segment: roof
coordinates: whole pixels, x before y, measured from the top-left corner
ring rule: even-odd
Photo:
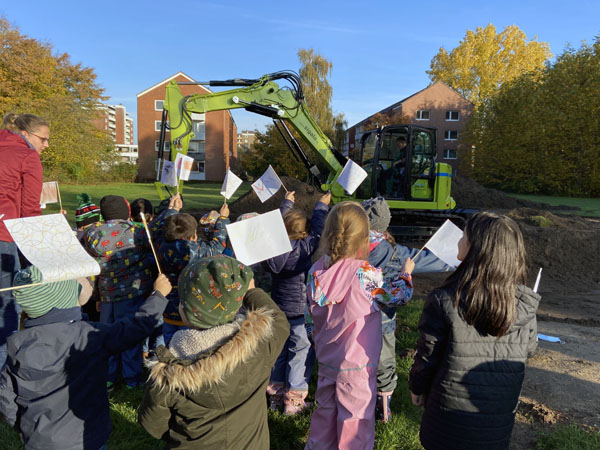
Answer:
[[[164,84],[165,84],[179,76],[186,78],[189,82],[194,82],[197,81],[180,71],[175,74],[167,78],[137,94],[138,98],[157,88]],[[205,89],[208,93],[212,92],[211,90],[202,85],[197,85]]]
[[[372,117],[377,114],[381,113],[385,113],[389,111],[393,111],[401,107],[404,102],[434,86],[440,84],[444,86],[450,90],[458,95],[466,101],[472,103],[463,97],[457,92],[449,86],[441,81],[437,82],[432,84],[391,105],[386,107],[362,120],[348,128],[349,129],[356,127],[368,121]]]

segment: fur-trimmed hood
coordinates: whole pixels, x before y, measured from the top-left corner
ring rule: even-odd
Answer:
[[[149,380],[162,391],[172,392],[177,391],[199,392],[203,387],[220,383],[240,365],[245,363],[249,358],[256,354],[261,343],[273,337],[273,312],[263,308],[246,312],[243,316],[238,316],[234,322],[226,325],[205,330],[190,330],[203,338],[203,344],[193,356],[183,355],[179,352],[162,347],[157,348],[157,358],[146,363],[150,371]],[[179,331],[172,339],[176,340],[177,334],[186,332]],[[184,333],[181,339],[187,339]],[[189,339],[194,335],[189,334]]]

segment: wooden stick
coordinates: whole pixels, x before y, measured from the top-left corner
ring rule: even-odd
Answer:
[[[140,213],[145,230],[147,234],[151,249],[155,258],[155,260],[158,270],[159,274],[163,274],[162,273],[157,256],[157,255],[154,248],[149,230],[147,224],[144,213],[140,212]]]
[[[415,256],[411,258],[414,260],[415,260],[420,253],[425,249],[425,246],[424,246],[414,255]]]
[[[39,285],[44,284],[43,282],[39,282],[37,283],[30,284],[28,285],[24,285],[14,286],[6,288],[0,289],[0,292],[2,292],[19,289],[23,288],[39,286]]]
[[[57,192],[59,203],[60,212],[62,213],[63,208],[62,207],[62,202],[58,182],[56,182],[56,186]]]
[[[540,267],[535,283],[533,289],[533,290],[536,294],[538,291],[539,284],[541,279],[542,269],[542,267]]]

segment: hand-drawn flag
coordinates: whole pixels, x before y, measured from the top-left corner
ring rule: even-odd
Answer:
[[[427,242],[424,247],[428,248],[433,253],[440,259],[447,264],[455,268],[459,265],[461,261],[457,259],[458,251],[458,243],[463,234],[462,230],[449,220],[446,220],[444,223]]]
[[[265,172],[259,179],[252,184],[252,188],[256,194],[263,203],[276,193],[282,185],[282,183],[275,171],[270,164],[268,168]]]
[[[178,186],[177,173],[175,165],[172,161],[167,160],[163,160],[163,166],[161,174],[161,183],[171,186]]]
[[[224,196],[226,199],[230,199],[231,197],[239,187],[242,183],[242,180],[238,177],[229,169],[228,169],[221,189],[220,194]]]
[[[51,203],[59,203],[60,199],[58,183],[57,181],[52,181],[48,182],[43,182],[40,203],[42,208],[45,208],[46,204]]]
[[[264,260],[275,257],[292,250],[290,242],[281,214],[279,210],[275,210],[244,220],[226,226],[227,233],[235,253],[235,258],[246,265],[251,265]]]
[[[353,161],[349,159],[337,179],[338,184],[340,184],[349,195],[352,195],[364,180],[367,176],[367,172],[361,167]]]
[[[191,170],[193,169],[194,159],[182,153],[178,153],[175,160],[175,166],[177,170],[177,174],[180,180],[188,181],[190,176]]]
[[[22,254],[42,272],[44,282],[50,282],[74,279],[99,274],[101,269],[98,264],[86,251],[76,237],[63,214],[52,214],[47,215],[7,220],[3,221]]]

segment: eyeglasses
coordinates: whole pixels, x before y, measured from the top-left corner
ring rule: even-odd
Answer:
[[[49,144],[49,139],[51,138],[46,138],[30,132],[27,132],[30,134],[36,137],[42,141],[43,144],[44,142]]]

